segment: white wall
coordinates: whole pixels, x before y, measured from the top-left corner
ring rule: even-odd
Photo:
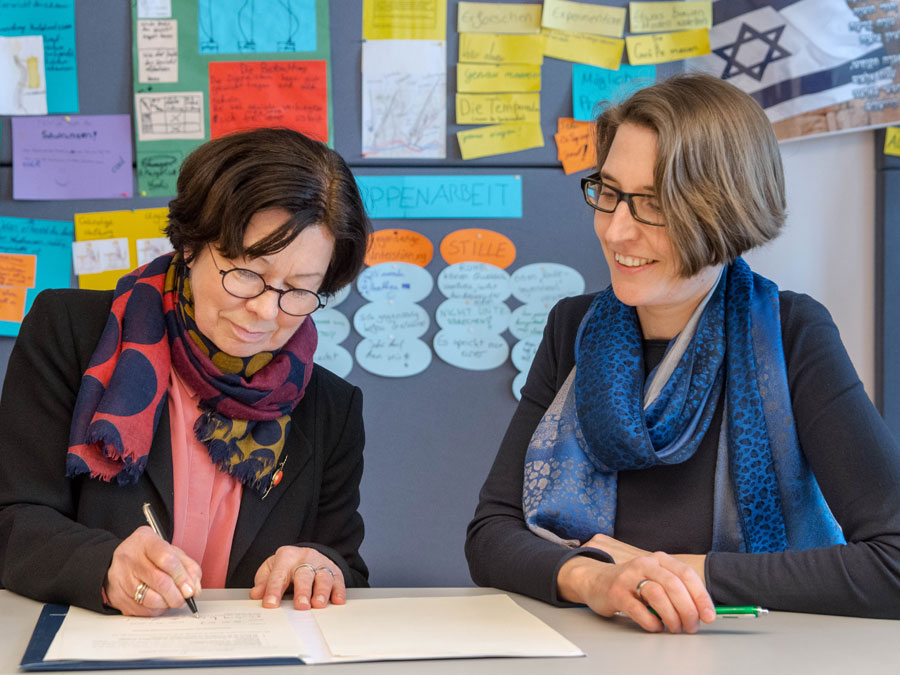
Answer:
[[[776,282],[782,288],[807,293],[823,303],[830,311],[840,331],[843,341],[870,398],[874,398],[875,386],[874,339],[874,264],[875,180],[873,131],[866,131],[789,142],[782,145],[789,213],[785,229],[780,237],[763,248],[748,253],[745,257],[754,270]]]

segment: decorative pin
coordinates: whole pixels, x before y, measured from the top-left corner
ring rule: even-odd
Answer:
[[[282,458],[281,461],[274,471],[273,475],[268,487],[262,495],[260,499],[262,500],[266,498],[272,489],[280,483],[283,476],[283,468],[287,459],[286,453]]]

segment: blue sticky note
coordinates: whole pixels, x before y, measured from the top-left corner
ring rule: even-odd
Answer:
[[[24,310],[26,314],[37,295],[41,290],[49,288],[70,288],[71,276],[72,244],[74,236],[73,222],[6,217],[0,216],[0,253],[20,255],[37,255],[34,287],[27,290]],[[16,321],[0,320],[0,335],[13,336],[18,334],[20,323]],[[0,295],[0,302],[10,300]]]
[[[271,2],[249,3],[245,0],[198,0],[198,45],[200,54],[245,54],[287,52],[311,52],[317,49],[316,18],[316,0],[289,0],[285,2]]]
[[[409,218],[421,219],[434,218],[522,218],[522,183],[520,175],[424,175],[418,176],[404,175],[380,176],[356,176],[357,182],[369,217],[390,219]]]
[[[635,66],[623,64],[616,71],[583,64],[574,63],[573,68],[573,114],[575,119],[581,121],[589,121],[594,118],[596,105],[604,101],[621,102],[637,90],[654,84],[656,79],[656,65],[643,65]]]
[[[8,37],[39,35],[43,36],[48,114],[79,112],[76,54],[74,0],[55,0],[51,2],[23,2],[19,0],[0,0],[0,35]]]

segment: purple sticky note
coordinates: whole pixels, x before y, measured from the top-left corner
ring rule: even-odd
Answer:
[[[61,115],[55,116],[12,117],[13,177],[13,198],[27,200],[131,198],[133,194],[131,123],[129,115]]]

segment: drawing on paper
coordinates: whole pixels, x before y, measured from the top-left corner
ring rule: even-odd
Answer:
[[[135,95],[138,120],[138,135],[140,141],[180,139],[204,139],[204,112],[202,92],[179,92],[162,94],[150,93],[139,93]]]
[[[200,54],[303,52],[316,50],[316,0],[277,0],[273,1],[241,0],[198,0],[198,44]]]

